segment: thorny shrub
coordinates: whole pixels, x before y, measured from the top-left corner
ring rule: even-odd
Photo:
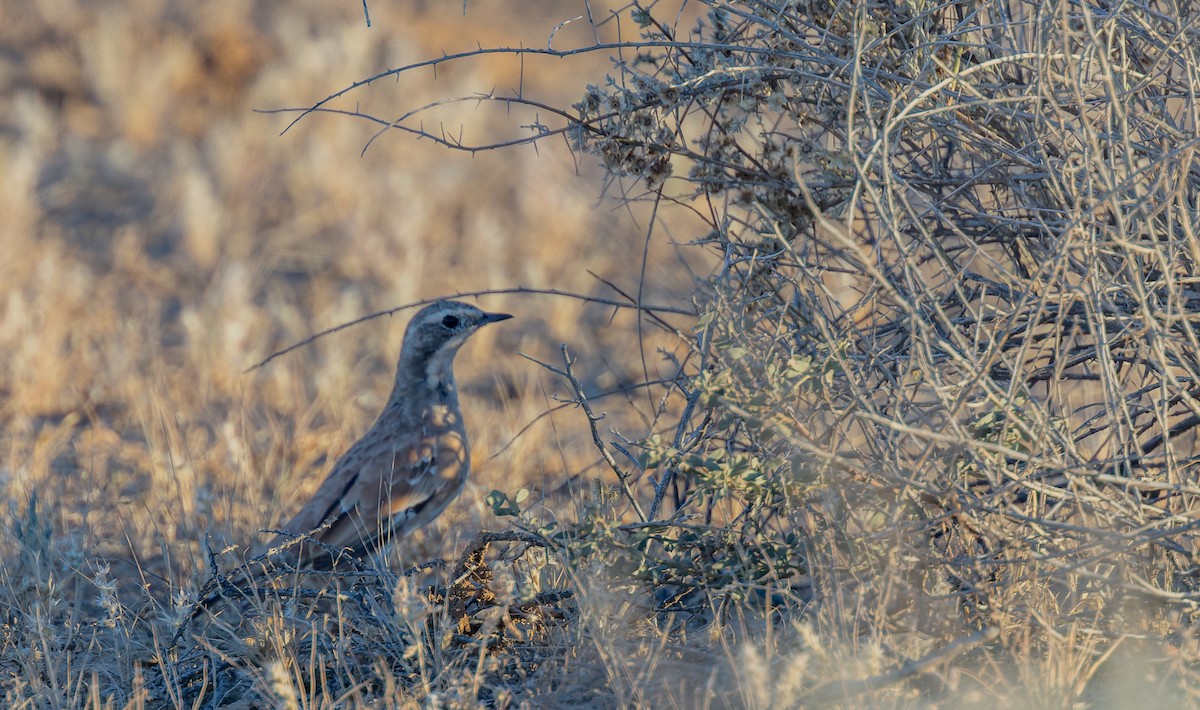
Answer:
[[[681,206],[709,223],[692,244],[718,252],[721,267],[699,285],[692,353],[672,387],[678,419],[652,436],[621,445],[641,452],[626,475],[646,482],[634,496],[670,493],[650,521],[626,525],[617,556],[638,577],[700,591],[710,600],[770,598],[799,606],[815,599],[814,617],[832,634],[853,635],[856,629],[910,628],[947,639],[966,630],[997,627],[1012,646],[1029,643],[1028,628],[1069,635],[1087,628],[1088,644],[1161,628],[1183,631],[1200,596],[1196,567],[1197,426],[1200,420],[1196,269],[1200,207],[1196,101],[1200,31],[1179,6],[1168,4],[837,2],[714,2],[685,36],[665,10],[633,4],[642,41],[629,43],[606,86],[588,88],[569,129],[579,149],[597,155],[614,175],[641,181],[640,199]],[[592,540],[613,528],[586,521],[575,533]]]

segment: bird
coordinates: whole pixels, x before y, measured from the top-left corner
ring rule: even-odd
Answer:
[[[469,448],[453,372],[454,356],[469,337],[484,326],[512,318],[508,313],[489,313],[464,302],[439,300],[418,311],[406,328],[390,396],[374,424],[336,462],[313,496],[277,533],[274,538],[251,554],[251,561],[281,563],[288,569],[329,570],[344,561],[356,560],[383,552],[389,545],[433,521],[464,489],[470,469]],[[225,591],[254,579],[248,564],[237,577],[217,581],[214,593],[200,602],[192,617]]]

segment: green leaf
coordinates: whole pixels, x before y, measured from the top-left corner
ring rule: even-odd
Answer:
[[[519,515],[521,511],[517,503],[510,500],[506,494],[498,490],[493,490],[487,496],[485,500],[487,504],[491,507],[494,514],[500,517],[514,517]]]

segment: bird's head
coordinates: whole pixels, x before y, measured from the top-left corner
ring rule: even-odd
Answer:
[[[511,318],[509,314],[485,312],[469,304],[455,301],[439,301],[425,307],[412,318],[406,330],[400,358],[399,376],[423,378],[430,387],[448,386],[453,384],[451,368],[454,356],[469,336],[485,325]]]

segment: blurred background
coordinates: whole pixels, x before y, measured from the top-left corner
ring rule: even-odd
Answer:
[[[58,553],[77,558],[83,573],[95,558],[135,563],[143,580],[202,581],[202,539],[242,545],[298,508],[337,456],[368,427],[388,394],[408,310],[331,335],[250,372],[245,370],[276,350],[369,313],[440,295],[519,286],[559,289],[619,298],[603,281],[656,302],[688,308],[696,259],[673,245],[695,237],[661,219],[647,240],[648,211],[616,203],[623,186],[604,183],[601,170],[562,139],[472,154],[392,130],[367,145],[379,126],[346,115],[312,114],[281,135],[296,114],[261,111],[306,106],[386,69],[479,47],[547,46],[565,49],[593,44],[601,30],[622,36],[619,24],[560,23],[587,12],[582,2],[371,3],[369,28],[359,2],[210,2],[43,0],[0,5],[0,379],[1,480],[12,520],[24,520],[34,496]],[[492,488],[562,491],[601,471],[581,413],[554,408],[563,383],[517,353],[555,362],[562,342],[581,358],[578,373],[591,393],[614,390],[675,372],[632,315],[566,298],[520,295],[482,297],[478,305],[516,318],[473,339],[457,363],[473,450],[473,480],[463,497],[406,552],[418,559],[455,548],[481,526],[500,525],[483,502]],[[405,73],[354,90],[330,106],[390,119],[431,102],[481,94],[515,94],[565,108],[604,80],[613,62],[605,52],[562,59],[486,56]],[[562,125],[531,110],[467,100],[426,112],[407,123],[478,146],[530,136],[530,124]],[[628,411],[607,424],[648,429],[653,398],[636,388],[597,407]],[[602,20],[609,6],[592,1],[589,11]],[[119,579],[135,570],[113,567]]]

